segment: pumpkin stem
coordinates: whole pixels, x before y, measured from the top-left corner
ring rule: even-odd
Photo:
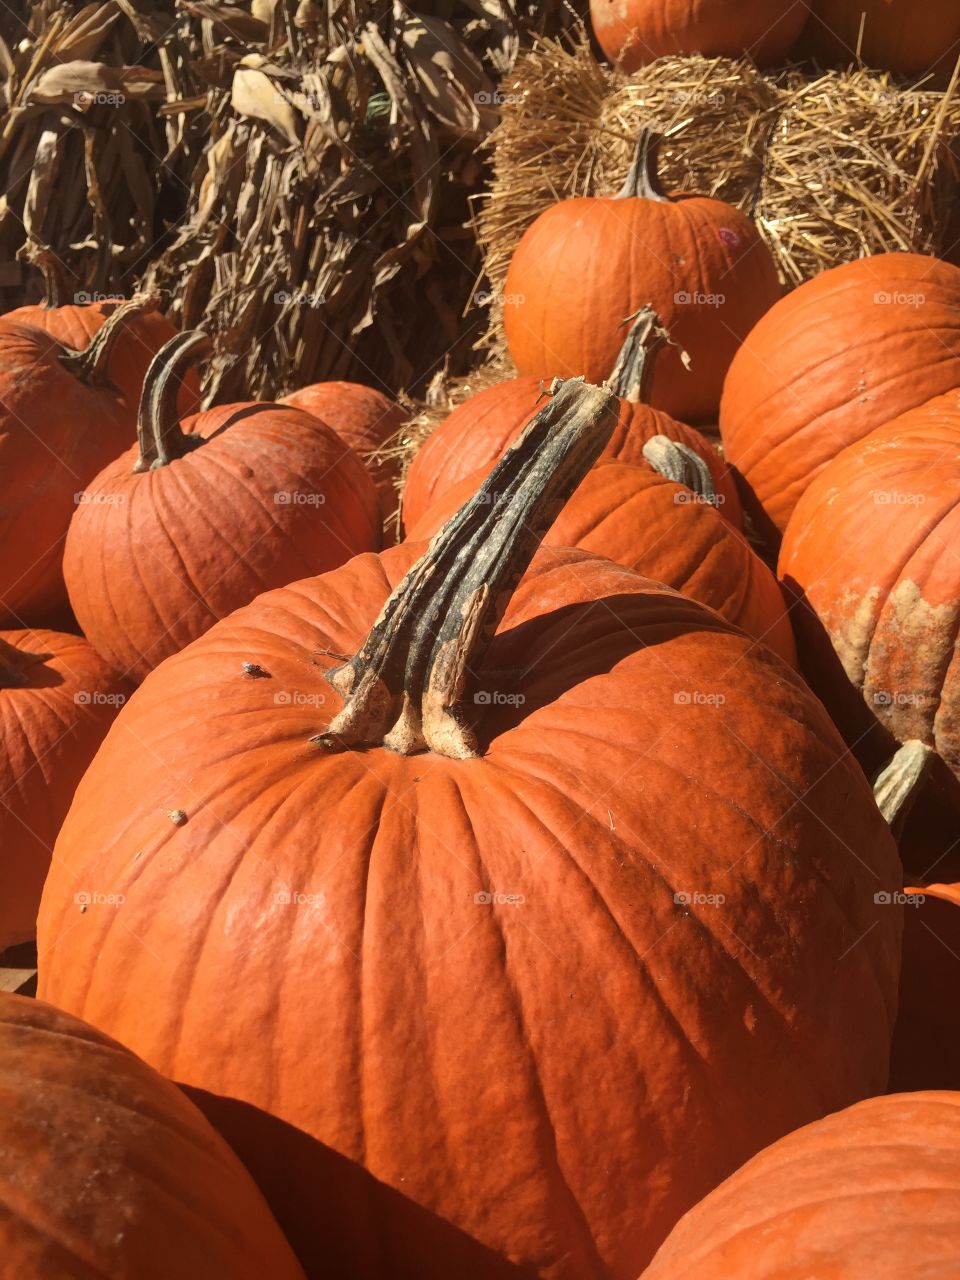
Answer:
[[[71,300],[67,292],[67,287],[62,262],[51,248],[44,246],[31,253],[29,261],[41,271],[44,283],[44,298],[43,305],[45,309],[54,309],[68,305]]]
[[[664,137],[655,130],[650,128],[642,128],[639,134],[633,159],[624,184],[614,198],[640,198],[663,202],[670,202],[670,197],[662,185],[658,172],[659,150]]]
[[[908,740],[899,748],[890,761],[877,776],[874,785],[874,796],[879,809],[895,835],[901,834],[912,806],[928,776],[935,757],[934,749],[919,740]]]
[[[674,441],[663,435],[656,435],[644,443],[642,452],[645,459],[655,471],[666,479],[685,486],[707,504],[717,507],[717,495],[711,472],[706,462],[689,446]]]
[[[145,377],[138,413],[137,429],[140,454],[133,471],[142,472],[166,465],[202,444],[202,436],[184,432],[180,426],[177,409],[177,397],[183,381],[182,374],[185,368],[203,360],[211,351],[210,340],[203,331],[193,330],[178,334],[164,345],[152,360]]]
[[[445,524],[390,597],[361,649],[350,661],[327,672],[327,679],[346,701],[344,707],[314,742],[327,747],[347,747],[378,743],[405,756],[426,748],[451,759],[467,759],[478,755],[477,738],[461,713],[465,695],[515,588],[548,528],[610,439],[619,418],[619,402],[611,391],[574,379],[553,383],[552,397],[490,473],[476,495]]]
[[[120,304],[108,317],[86,348],[81,351],[64,348],[59,357],[60,363],[77,377],[89,384],[112,385],[106,371],[115,343],[132,318],[144,312],[157,309],[158,299],[151,295],[143,295]]]
[[[623,323],[632,322],[626,338],[620,350],[611,376],[606,383],[620,399],[633,403],[649,404],[651,386],[659,351],[671,341],[670,336],[658,314],[651,306],[645,306]]]

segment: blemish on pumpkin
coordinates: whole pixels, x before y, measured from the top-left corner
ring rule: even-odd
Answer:
[[[754,1008],[751,1003],[745,1007],[743,1018],[744,1024],[749,1033],[753,1033],[756,1029],[758,1020]]]
[[[831,636],[833,644],[845,672],[852,683],[859,688],[863,686],[869,644],[875,628],[882,588],[876,585],[861,595],[848,588],[840,599],[838,608],[839,624],[831,611],[823,614],[822,619]]]
[[[245,678],[254,679],[258,679],[271,678],[271,673],[259,664],[245,660],[242,664],[242,673]]]
[[[168,812],[168,815],[172,823],[176,826],[183,826],[187,821],[187,814],[181,809],[175,809]]]

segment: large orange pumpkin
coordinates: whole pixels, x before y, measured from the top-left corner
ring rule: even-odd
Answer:
[[[86,641],[72,635],[43,630],[0,632],[0,884],[0,951],[35,937],[37,910],[55,839],[79,781],[128,692]]]
[[[118,311],[82,354],[70,350],[37,328],[13,321],[0,320],[0,602],[0,625],[9,628],[54,624],[62,625],[69,620],[62,567],[63,545],[69,523],[87,483],[134,439],[134,416],[118,392],[104,380],[111,346],[130,311]]]
[[[727,461],[742,473],[752,497],[751,512],[766,535],[777,540],[806,487],[839,452],[898,415],[960,384],[960,269],[930,257],[896,253],[867,258],[826,271],[785,297],[756,326],[733,361],[724,387],[720,425]]]
[[[488,472],[542,406],[544,391],[542,380],[534,376],[519,376],[488,387],[467,399],[431,434],[413,459],[404,483],[402,506],[404,525],[407,531],[459,482],[479,471]],[[718,498],[718,509],[736,528],[742,528],[742,511],[733,474],[725,462],[703,435],[648,404],[657,355],[662,348],[662,335],[654,331],[660,320],[646,307],[632,324],[609,383],[621,400],[620,420],[603,456],[629,463],[643,463],[643,446],[654,436],[664,436],[693,450],[708,463]]]
[[[380,546],[380,516],[375,486],[358,458],[315,416],[289,406],[253,403],[218,406],[179,424],[174,399],[184,364],[207,345],[202,333],[176,337],[157,357],[148,376],[140,411],[140,443],[120,456],[91,481],[70,525],[64,557],[64,571],[71,605],[86,636],[115,669],[138,680],[170,654],[185,646],[223,616],[268,588],[334,567],[358,552]]]
[[[656,367],[649,403],[687,423],[716,422],[723,379],[742,340],[782,293],[773,259],[750,219],[723,201],[699,196],[668,196],[660,185],[655,166],[659,139],[644,132],[628,179],[616,197],[576,197],[552,205],[527,228],[512,257],[505,284],[504,325],[509,351],[519,373],[543,378],[581,376],[598,383],[609,376],[621,344],[623,320],[651,305],[693,364],[690,372],[675,348],[664,352]]]
[[[792,588],[803,594],[830,638],[850,682],[859,689],[870,710],[899,743],[917,740],[936,750],[956,776],[960,776],[960,664],[956,642],[960,620],[960,562],[954,549],[960,536],[960,393],[958,389],[898,418],[843,452],[810,484],[793,513],[780,550],[779,572]]]
[[[141,1280],[303,1280],[303,1273],[252,1180],[232,1152],[180,1090],[117,1043],[77,1019],[37,1000],[0,993],[0,1203],[0,1276],[5,1280],[77,1280],[81,1277]]]
[[[922,1092],[872,1098],[796,1131],[753,1158],[678,1223],[641,1280],[790,1280],[835,1277],[923,1277],[946,1280],[957,1272],[957,1238],[960,1233],[960,1092]]]
[[[785,600],[775,577],[740,533],[719,516],[714,504],[720,495],[702,495],[662,474],[647,462],[641,465],[601,460],[592,468],[546,534],[545,543],[557,547],[576,547],[607,557],[711,607],[795,666],[797,653]],[[480,470],[451,487],[407,532],[411,541],[429,539],[478,491],[487,473]],[[669,449],[665,436],[658,439]]]
[[[279,403],[288,404],[311,413],[323,421],[352,449],[358,454],[371,473],[377,487],[384,524],[388,528],[399,504],[397,485],[400,467],[399,457],[385,458],[379,452],[406,420],[407,415],[402,406],[381,392],[362,384],[339,381],[312,384],[281,397]]]
[[[309,1272],[378,1279],[535,1274],[547,1280],[633,1280],[678,1216],[748,1156],[787,1130],[884,1086],[898,968],[900,916],[873,896],[900,883],[896,849],[865,782],[819,704],[786,665],[702,606],[608,561],[574,550],[540,555],[514,591],[540,536],[615,430],[619,407],[611,393],[576,382],[564,384],[476,497],[433,544],[356,557],[336,571],[266,594],[158,667],[123,709],[83,782],[60,837],[40,916],[41,993],[88,1017],[192,1089],[259,1181]],[[125,896],[121,910],[77,912],[73,894],[87,881]],[[517,501],[494,511],[488,496],[511,488]]]
[[[849,64],[857,61],[857,55],[867,65],[899,74],[916,75],[932,72],[950,73],[960,54],[960,10],[955,0],[925,0],[921,10],[910,0],[811,0],[812,10],[805,41],[815,56],[824,64],[835,63]]]
[[[629,72],[660,57],[697,53],[735,58],[748,54],[761,64],[782,61],[798,37],[808,16],[808,0],[590,0],[590,20],[596,38],[607,57]]]

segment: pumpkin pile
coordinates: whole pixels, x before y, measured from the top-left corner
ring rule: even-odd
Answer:
[[[193,328],[160,292],[82,303],[65,292],[56,248],[32,245],[49,297],[0,317],[0,1085],[0,1280],[78,1277],[349,1280],[787,1280],[799,1276],[955,1276],[960,1204],[960,1022],[951,981],[960,947],[960,570],[960,268],[930,255],[889,253],[830,268],[788,293],[755,218],[713,193],[678,194],[661,179],[659,135],[642,128],[620,193],[556,198],[517,240],[503,303],[508,351],[413,450],[406,389],[303,375],[277,399],[229,396],[218,325]],[[699,52],[780,62],[808,41],[818,4],[598,3],[589,6],[600,46],[625,65]],[[321,41],[327,70],[357,49],[329,14],[190,6],[209,43],[228,19],[242,32],[287,24],[301,60]],[[404,92],[372,21],[362,29],[387,96]],[[426,81],[441,101],[465,87],[447,57]],[[84,12],[64,30],[102,43],[104,14]],[[284,78],[284,64],[245,61],[237,73]],[[13,971],[35,954],[36,1000]]]

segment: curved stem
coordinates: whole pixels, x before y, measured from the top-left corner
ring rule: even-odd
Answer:
[[[105,321],[86,348],[79,352],[65,347],[59,356],[60,363],[83,382],[104,385],[112,385],[107,373],[107,368],[115,343],[130,321],[141,313],[157,309],[157,297],[150,295],[144,295],[120,304]]]
[[[607,384],[620,399],[633,403],[649,404],[651,387],[658,353],[671,340],[656,310],[646,305],[625,323],[632,321],[631,326],[618,355],[616,363]]]
[[[211,353],[210,339],[201,331],[195,330],[178,334],[164,345],[151,362],[145,377],[138,413],[137,428],[140,454],[133,471],[141,472],[163,466],[193,450],[202,443],[202,437],[183,432],[179,422],[177,399],[183,380],[182,374],[187,367],[200,362]]]
[[[718,506],[717,493],[710,470],[704,459],[687,445],[676,442],[663,435],[656,435],[644,443],[642,452],[645,459],[655,471],[666,479],[685,486],[700,498],[704,503],[714,506]]]
[[[883,817],[896,835],[901,834],[910,811],[928,775],[935,757],[934,749],[919,740],[908,740],[898,750],[877,777],[874,784],[874,797]]]
[[[614,198],[618,199],[631,198],[641,198],[670,203],[670,197],[662,185],[659,177],[658,166],[660,146],[663,140],[662,135],[650,128],[642,128],[639,134],[633,159],[624,184]]]
[[[489,475],[476,495],[443,527],[388,600],[362,648],[350,661],[328,672],[327,679],[346,701],[325,732],[312,740],[329,748],[378,743],[407,756],[425,748],[452,759],[465,759],[477,755],[477,739],[461,713],[464,697],[514,590],[548,528],[612,436],[619,417],[619,402],[611,391],[574,379],[552,384],[552,397]]]

